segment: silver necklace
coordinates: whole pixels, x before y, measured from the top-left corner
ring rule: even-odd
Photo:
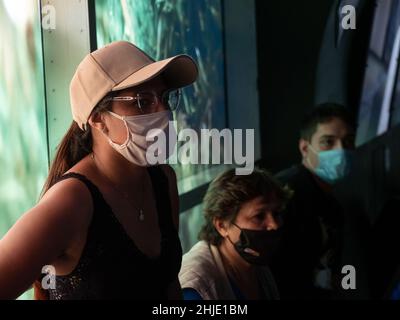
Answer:
[[[105,173],[100,170],[99,170],[103,176],[104,176],[116,193],[121,194],[125,199],[125,200],[129,205],[132,208],[136,211],[138,212],[138,217],[139,221],[143,222],[145,220],[145,216],[143,208],[142,209],[143,205],[142,204],[141,208],[136,207],[131,201],[129,197],[125,191],[121,190],[119,190],[115,184],[112,181]],[[97,168],[98,168],[94,159],[94,153],[92,153],[91,156],[92,159]],[[142,197],[143,202],[144,201],[144,197]]]

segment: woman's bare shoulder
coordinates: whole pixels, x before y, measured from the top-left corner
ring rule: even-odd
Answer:
[[[92,210],[93,210],[92,196],[87,186],[80,180],[73,177],[69,177],[56,183],[47,191],[39,202],[37,206],[41,207],[52,208],[50,211],[58,211],[60,215],[66,214],[77,223],[82,224],[90,224]]]
[[[82,182],[76,179],[65,179],[53,185],[35,206],[23,214],[0,241],[0,282],[7,290],[0,290],[0,297],[16,297],[29,287],[39,275],[43,266],[54,261],[68,249],[76,237],[86,231],[90,224],[93,207],[90,192]]]

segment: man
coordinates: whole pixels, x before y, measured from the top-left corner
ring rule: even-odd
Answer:
[[[293,198],[284,212],[284,235],[280,252],[275,262],[271,267],[276,276],[279,290],[283,299],[324,299],[333,297],[335,286],[341,283],[335,280],[340,273],[340,258],[341,234],[343,223],[343,216],[341,207],[332,194],[332,186],[349,172],[351,155],[354,148],[355,132],[355,122],[343,106],[327,103],[316,107],[303,121],[299,143],[299,147],[302,157],[302,163],[277,174],[277,178],[290,187],[294,192]]]

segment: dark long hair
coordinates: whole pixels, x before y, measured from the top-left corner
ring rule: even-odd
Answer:
[[[62,175],[86,156],[92,152],[93,142],[91,128],[89,125],[85,131],[81,130],[77,123],[73,121],[66,134],[65,134],[57,148],[55,156],[50,167],[49,173],[46,180],[40,195],[40,199]],[[48,291],[43,289],[39,280],[36,280],[33,285],[34,291],[34,300],[48,300]],[[109,109],[110,102],[109,95],[106,95],[92,111],[93,115],[99,114]]]

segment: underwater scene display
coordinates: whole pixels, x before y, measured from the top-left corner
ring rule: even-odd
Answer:
[[[0,31],[1,35],[0,48],[0,165],[0,219],[0,239],[23,213],[36,204],[48,171],[48,151],[46,131],[46,119],[41,32],[41,26],[38,9],[38,1],[32,0],[0,0]],[[32,297],[33,292],[29,291],[20,298],[27,299]]]

